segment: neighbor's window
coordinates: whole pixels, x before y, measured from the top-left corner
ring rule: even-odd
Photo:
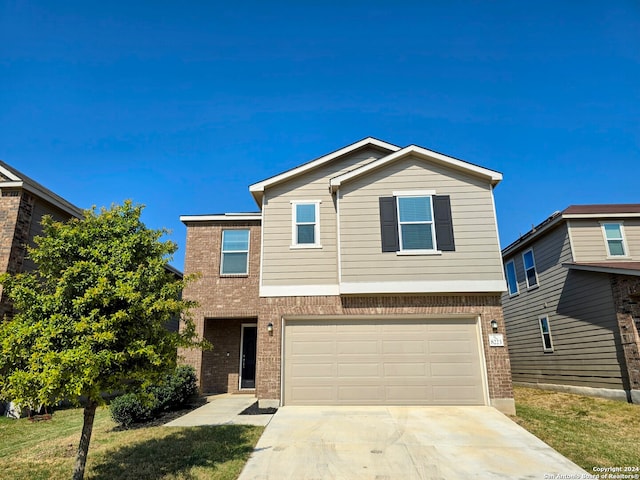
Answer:
[[[542,339],[543,347],[544,352],[553,352],[553,346],[550,329],[549,320],[547,316],[539,316],[539,322]]]
[[[602,226],[607,244],[608,254],[610,256],[626,256],[623,233],[623,228],[621,223],[603,223]]]
[[[400,239],[400,251],[413,250],[418,250],[431,251],[435,250],[435,234],[431,196],[399,196],[397,200],[399,233]]]
[[[222,250],[221,275],[244,275],[248,274],[249,233],[249,230],[223,230],[222,235]]]
[[[528,289],[538,285],[538,277],[537,275],[533,250],[529,250],[523,253],[523,260],[526,280]]]
[[[293,246],[307,247],[319,246],[319,200],[312,202],[292,202],[293,212],[293,239],[292,237]]]
[[[515,264],[513,260],[507,262],[505,266],[507,282],[508,286],[509,294],[512,296],[517,295],[519,292],[516,273]]]

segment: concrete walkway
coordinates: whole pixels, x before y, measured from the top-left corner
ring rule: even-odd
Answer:
[[[238,394],[220,394],[206,397],[208,403],[164,425],[170,427],[241,424],[248,425],[266,426],[271,420],[273,416],[272,414],[264,415],[240,415],[240,413],[255,403],[257,400],[254,395]]]
[[[374,480],[451,479],[510,479],[582,478],[586,472],[492,407],[301,407],[288,406],[280,408],[268,425],[238,480],[370,479]]]

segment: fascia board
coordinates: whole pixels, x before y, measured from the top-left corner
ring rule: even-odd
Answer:
[[[562,266],[569,269],[575,270],[588,271],[602,273],[618,274],[636,276],[640,276],[640,271],[636,270],[622,268],[618,267],[612,262],[611,267],[597,266],[582,265],[569,263],[563,263]]]
[[[611,218],[640,218],[640,213],[634,213],[630,212],[624,213],[617,213],[608,213],[586,214],[563,214],[563,218],[570,219],[600,219],[605,220]]]
[[[184,223],[191,222],[219,221],[258,221],[262,220],[262,215],[253,215],[231,214],[226,215],[226,214],[219,215],[184,215],[179,217],[180,221]]]
[[[395,152],[401,149],[400,147],[368,136],[367,138],[311,161],[302,165],[249,186],[249,190],[258,204],[261,205],[260,198],[266,187],[282,182],[318,167],[339,157],[347,154],[358,149],[369,145],[378,147]]]
[[[333,193],[345,182],[351,179],[367,173],[406,156],[413,154],[438,163],[479,176],[489,179],[494,187],[501,181],[503,177],[501,173],[457,159],[415,145],[411,145],[342,175],[335,177],[330,180],[330,188]]]

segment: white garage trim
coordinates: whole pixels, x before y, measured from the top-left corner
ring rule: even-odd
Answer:
[[[316,404],[312,398],[318,398],[317,404],[424,405],[488,405],[488,390],[487,373],[479,317],[466,315],[387,315],[343,316],[302,316],[282,317],[281,364],[281,404]],[[295,351],[294,337],[316,352],[310,355],[306,350]],[[358,342],[360,335],[357,321],[363,321],[362,342]],[[315,372],[318,383],[314,382],[314,375],[306,376],[307,368]],[[353,385],[344,379],[350,376],[354,381]],[[315,331],[315,322],[321,329]],[[299,379],[294,385],[292,377]]]

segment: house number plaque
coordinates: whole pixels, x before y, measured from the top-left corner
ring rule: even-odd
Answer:
[[[492,347],[503,347],[504,345],[504,339],[503,334],[489,334],[489,345]]]

